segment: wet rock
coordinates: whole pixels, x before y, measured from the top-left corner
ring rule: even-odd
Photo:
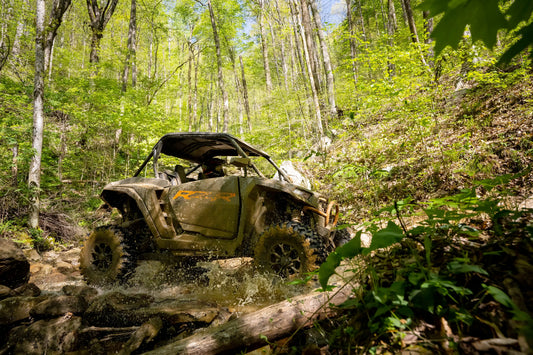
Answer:
[[[15,294],[12,289],[6,286],[2,285],[0,285],[0,300],[2,300],[6,298],[15,296]]]
[[[148,319],[154,317],[160,317],[165,323],[169,325],[185,323],[198,323],[203,325],[211,323],[218,315],[218,308],[214,305],[196,300],[184,299],[168,299],[155,302],[149,307],[135,311],[140,319]]]
[[[72,273],[75,269],[73,265],[69,263],[62,261],[60,261],[56,263],[56,268],[58,272],[64,274],[68,274]]]
[[[62,288],[62,291],[65,295],[70,296],[77,296],[82,297],[89,305],[94,299],[98,295],[98,291],[95,288],[88,286],[66,285]]]
[[[94,299],[85,313],[85,318],[90,324],[98,326],[103,326],[122,327],[136,325],[140,325],[149,319],[141,318],[135,311],[148,306],[154,301],[153,297],[147,294],[140,294],[128,295],[118,292],[112,292],[100,296]]]
[[[40,295],[41,291],[39,287],[33,283],[30,283],[23,285],[13,290],[14,294],[17,296],[36,297]]]
[[[30,311],[31,316],[37,319],[44,319],[54,318],[68,314],[79,315],[83,313],[87,309],[87,304],[83,298],[76,296],[71,296],[62,295],[51,297],[35,305]]]
[[[30,317],[30,310],[37,304],[41,302],[47,298],[46,296],[40,296],[38,297],[11,297],[0,301],[0,326],[12,324]]]
[[[123,347],[119,353],[119,355],[127,355],[140,348],[143,343],[149,343],[156,337],[163,326],[163,321],[159,318],[152,318],[139,327],[132,335],[129,340],[125,343]]]
[[[63,354],[75,350],[77,343],[77,333],[81,326],[82,322],[80,317],[63,317],[51,320],[40,320],[28,326],[20,326],[15,328],[10,332],[6,348],[10,353],[17,354],[43,354],[52,353]]]
[[[218,314],[218,309],[214,306],[207,303],[195,300],[185,299],[173,299],[155,300],[152,296],[144,294],[132,295],[126,295],[119,292],[114,292],[99,297],[93,301],[85,313],[84,317],[90,324],[98,326],[105,326],[122,327],[140,325],[152,318],[160,318],[166,325],[170,325],[188,323],[195,323],[203,325],[211,323]]]
[[[30,274],[29,273],[30,265],[22,250],[11,240],[0,238],[0,284],[13,288],[18,287],[28,282]]]

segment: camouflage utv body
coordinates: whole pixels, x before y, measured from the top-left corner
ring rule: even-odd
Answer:
[[[107,283],[126,280],[132,273],[139,258],[158,257],[169,254],[180,257],[207,257],[212,258],[253,257],[258,268],[271,271],[285,277],[300,275],[311,270],[324,259],[333,247],[332,230],[337,222],[338,206],[308,189],[292,184],[284,172],[280,170],[267,154],[228,134],[218,133],[170,133],[161,138],[133,177],[110,183],[103,190],[101,197],[110,206],[120,211],[122,219],[119,224],[97,228],[87,239],[80,255],[80,268],[87,281],[93,283]],[[213,161],[227,164],[227,170],[234,170],[232,175],[209,177],[207,164]],[[262,158],[278,172],[279,179],[266,178],[253,161]],[[171,169],[164,168],[173,157],[188,166],[177,164]],[[146,170],[151,170],[152,177],[141,177]]]

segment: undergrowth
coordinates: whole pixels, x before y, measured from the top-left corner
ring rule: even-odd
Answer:
[[[357,232],[354,238],[330,254],[317,273],[323,290],[334,289],[329,283],[334,275],[350,283],[353,288],[353,297],[340,306],[342,316],[322,325],[329,335],[329,351],[345,353],[395,353],[403,350],[430,351],[440,353],[470,353],[478,351],[514,351],[527,353],[533,346],[533,321],[532,312],[533,288],[531,255],[533,251],[533,209],[508,209],[501,201],[505,189],[528,172],[479,181],[474,186],[454,195],[431,199],[425,203],[416,203],[411,200],[400,201],[378,211],[376,218],[365,227],[372,237],[370,245],[364,246],[361,241],[362,231]],[[419,222],[409,227],[405,219],[415,214]],[[485,197],[478,197],[482,189]]]

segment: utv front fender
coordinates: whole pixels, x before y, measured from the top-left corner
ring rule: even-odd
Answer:
[[[124,218],[125,209],[128,203],[132,202],[138,208],[151,232],[155,238],[159,238],[164,237],[168,238],[173,236],[173,229],[168,226],[166,222],[161,208],[161,204],[163,189],[153,189],[140,190],[130,186],[107,186],[100,196],[107,204],[118,209],[122,212]]]

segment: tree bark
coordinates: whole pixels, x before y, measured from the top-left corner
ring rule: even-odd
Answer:
[[[100,44],[105,27],[109,21],[115,10],[118,0],[106,0],[102,7],[100,7],[97,0],[86,0],[89,17],[90,21],[89,25],[92,33],[91,42],[90,63],[95,64],[99,63]]]
[[[402,0],[406,18],[408,23],[411,35],[411,39],[413,43],[420,43],[419,38],[417,32],[415,21],[411,5],[411,1],[409,0]]]
[[[137,30],[136,11],[136,0],[131,0],[130,17],[128,33],[127,50],[126,59],[124,65],[123,75],[122,80],[122,92],[126,92],[127,88],[127,84],[129,75],[129,69],[131,66],[132,82],[132,87],[136,86],[137,75],[136,62],[136,34]]]
[[[347,14],[347,21],[349,33],[350,53],[353,80],[355,88],[357,89],[358,73],[357,65],[356,60],[357,55],[356,36],[354,23],[351,10],[351,0],[346,0]]]
[[[243,95],[245,111],[247,120],[248,127],[248,131],[251,132],[252,130],[252,126],[251,119],[249,102],[248,93],[247,83],[246,81],[244,67],[242,59],[242,56],[239,55],[239,59],[241,71],[243,91]]]
[[[300,32],[302,41],[302,45],[304,53],[305,61],[307,69],[312,95],[316,120],[316,126],[317,132],[319,136],[320,141],[324,134],[321,112],[320,108],[319,93],[314,77],[316,73],[313,69],[311,56],[308,49],[309,47],[307,43],[307,36],[305,33],[302,17],[297,16],[298,24],[300,28]]]
[[[220,43],[217,28],[214,12],[212,6],[211,1],[209,0],[207,3],[208,5],[210,16],[214,39],[216,50],[217,61],[218,71],[218,81],[220,93],[223,101],[223,132],[227,132],[228,130],[229,101],[227,92],[226,92],[224,83],[223,74],[222,59]]]
[[[333,71],[330,57],[329,52],[327,45],[326,35],[322,25],[321,17],[316,4],[316,0],[308,0],[310,5],[317,30],[319,41],[321,47],[322,57],[324,68],[326,75],[326,82],[328,94],[329,109],[331,117],[332,118],[336,117],[337,113],[335,87]]]
[[[41,162],[44,124],[43,109],[44,81],[44,63],[45,59],[44,44],[45,0],[36,0],[36,28],[35,51],[35,70],[33,100],[33,125],[32,142],[33,154],[30,162],[28,179],[28,183],[30,191],[30,210],[28,218],[28,223],[30,228],[37,228],[39,224],[40,198],[39,200]]]
[[[197,354],[202,355],[224,353],[238,353],[239,349],[251,350],[265,345],[278,339],[288,336],[305,327],[311,326],[314,322],[337,313],[337,311],[329,305],[334,304],[340,304],[348,299],[351,293],[351,287],[343,287],[338,292],[320,293],[314,292],[306,295],[295,297],[289,301],[284,301],[245,315],[216,327],[208,328],[189,337],[156,349],[145,354],[151,355],[182,354]]]
[[[51,62],[51,56],[55,38],[58,30],[62,22],[64,15],[70,6],[71,4],[71,0],[53,0],[52,8],[46,31],[46,36],[44,44],[44,61],[45,59],[44,68],[45,72],[48,69]]]
[[[264,67],[265,73],[266,87],[268,92],[271,92],[272,88],[272,81],[271,77],[269,60],[268,53],[268,49],[266,41],[266,32],[264,28],[263,17],[264,19],[264,0],[259,0],[260,11],[258,17],[258,22],[260,29],[261,45]]]

